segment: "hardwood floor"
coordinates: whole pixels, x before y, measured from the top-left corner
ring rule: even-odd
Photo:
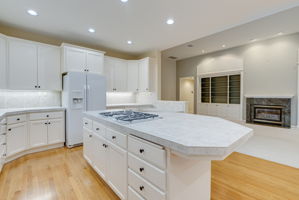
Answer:
[[[117,200],[118,198],[113,192],[99,177],[91,168],[84,159],[82,155],[82,147],[72,149],[62,148],[29,155],[9,163],[5,166],[0,177],[0,200],[82,200]],[[212,200],[299,200],[299,169],[292,168],[238,153],[234,153],[224,161],[215,161],[212,165]]]

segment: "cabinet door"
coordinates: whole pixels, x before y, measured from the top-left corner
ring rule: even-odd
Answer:
[[[56,47],[46,46],[39,46],[38,49],[38,84],[40,87],[40,89],[47,90],[55,90],[60,91],[62,88],[62,81],[60,65],[60,48]]]
[[[104,60],[104,73],[106,77],[106,81],[107,91],[113,91],[113,87],[114,73],[113,74],[114,70],[114,65],[115,63],[113,62],[114,60],[108,57],[105,57]]]
[[[85,128],[83,128],[83,152],[84,158],[88,161],[90,165],[92,165],[93,155],[93,150],[94,152],[93,145],[94,147],[93,142],[93,135],[92,131]]]
[[[141,92],[145,92],[149,91],[149,58],[145,58],[139,61],[139,91]]]
[[[93,158],[93,165],[96,172],[104,179],[106,179],[107,160],[107,141],[102,137],[94,134],[94,138],[95,137],[93,141],[94,141],[93,149],[94,153]]]
[[[139,88],[139,65],[138,61],[128,61],[128,79],[127,77],[128,85],[128,91],[133,92],[138,92]]]
[[[72,48],[68,47],[64,47],[65,49],[65,55],[64,72],[76,71],[83,72],[84,72],[85,69],[87,69],[86,62],[86,52],[80,49]]]
[[[26,151],[28,138],[27,133],[27,123],[18,123],[20,124],[8,125],[7,128],[7,156],[11,156],[11,155],[24,151],[25,149]]]
[[[38,61],[37,56],[37,46],[31,43],[19,40],[9,39],[8,42],[8,69],[8,85],[9,89],[35,89],[37,85],[37,65]]]
[[[48,121],[48,136],[47,134],[48,140],[48,144],[54,144],[58,143],[65,142],[64,119],[53,119]]]
[[[127,152],[119,147],[111,143],[109,143],[108,150],[108,168],[107,166],[108,173],[108,183],[111,187],[121,199],[126,199],[127,193]]]
[[[29,124],[29,147],[31,148],[36,147],[43,146],[47,145],[47,120],[42,120],[40,121],[30,121]]]
[[[126,92],[127,90],[127,71],[128,73],[127,66],[127,62],[124,60],[117,60],[113,61],[115,62],[113,73],[114,74],[113,78],[114,88],[116,92]]]
[[[7,77],[6,70],[7,66],[6,65],[6,42],[5,38],[0,35],[0,89],[6,89],[6,75]]]
[[[94,73],[103,74],[103,59],[103,54],[96,52],[87,52],[86,57],[86,64],[88,71]]]

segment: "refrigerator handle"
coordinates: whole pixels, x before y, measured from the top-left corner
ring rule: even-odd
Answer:
[[[88,86],[84,85],[84,98],[85,100],[84,111],[87,111],[87,101],[88,103],[87,94],[87,87]]]

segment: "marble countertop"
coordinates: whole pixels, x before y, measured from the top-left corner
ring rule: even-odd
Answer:
[[[222,160],[250,138],[253,134],[253,130],[249,128],[236,123],[225,120],[220,118],[207,116],[182,113],[176,113],[160,112],[157,114],[161,117],[154,120],[143,122],[128,124],[120,124],[119,122],[100,116],[98,111],[85,112],[83,116],[90,118],[125,134],[131,134],[152,142],[163,146],[180,155],[191,157],[198,157],[213,160]]]
[[[124,103],[120,104],[107,104],[106,106],[107,108],[114,107],[133,107],[148,106],[152,106],[152,104],[137,103]]]
[[[29,113],[39,112],[43,112],[58,111],[65,110],[65,108],[61,107],[33,107],[31,108],[14,108],[0,109],[0,120],[1,120],[7,116],[11,115],[15,115]]]

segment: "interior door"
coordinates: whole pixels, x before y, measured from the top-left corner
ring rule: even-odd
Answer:
[[[94,73],[103,74],[103,63],[104,61],[103,54],[96,52],[87,52],[86,55],[86,63],[88,71]]]
[[[87,86],[86,84],[87,90],[87,107],[87,111],[98,110],[102,110],[106,109],[106,80],[104,76],[96,74],[89,73],[88,72],[86,76],[87,78]]]
[[[188,103],[188,113],[194,113],[194,78],[192,77],[188,77],[184,78],[181,78],[180,81],[180,101],[187,101]]]
[[[104,179],[106,179],[107,161],[107,146],[107,142],[104,138],[100,136],[94,135],[94,141],[93,139],[94,145],[93,144],[94,153],[93,158],[94,158],[93,162],[94,166],[95,169],[100,176]]]
[[[61,91],[62,87],[62,82],[60,64],[60,48],[56,47],[46,46],[39,46],[38,49],[38,84],[40,87],[40,89],[53,90]]]
[[[36,147],[43,146],[47,145],[47,129],[48,121],[46,120],[41,120],[39,121],[30,121],[29,124],[29,146],[32,147]]]
[[[29,42],[13,39],[8,39],[8,65],[9,63],[8,71],[8,75],[9,89],[26,89],[30,90],[35,89],[38,84],[37,81],[37,66],[38,62],[37,53],[37,46]]]

